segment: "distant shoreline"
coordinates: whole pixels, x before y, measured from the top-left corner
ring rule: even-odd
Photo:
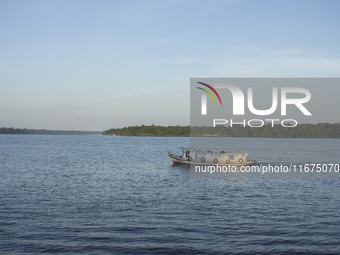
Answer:
[[[340,138],[340,124],[318,123],[320,124],[299,124],[295,127],[284,127],[280,125],[274,125],[274,128],[270,125],[265,125],[261,127],[253,127],[238,125],[231,127],[220,126],[212,127],[169,126],[157,126],[153,125],[149,126],[132,126],[121,128],[110,129],[103,132],[99,131],[52,130],[38,129],[21,129],[2,127],[0,129],[0,134],[18,134],[59,135],[95,135],[118,136],[129,136],[152,137],[247,137],[270,138]]]
[[[50,134],[57,135],[100,135],[103,133],[100,131],[77,131],[73,130],[69,131],[65,130],[55,130],[35,129],[19,129],[13,128],[1,127],[0,130],[0,134],[31,134],[48,135],[52,135]]]
[[[139,136],[162,137],[247,137],[270,138],[340,138],[340,124],[338,123],[333,124],[325,123],[321,123],[317,124],[299,124],[295,127],[284,127],[281,125],[274,125],[273,128],[270,124],[259,127],[253,127],[238,125],[231,127],[220,126],[212,127],[201,127],[179,126],[157,126],[153,125],[149,126],[141,125],[143,126],[131,126],[122,128],[110,129],[103,132],[103,135],[114,136]]]

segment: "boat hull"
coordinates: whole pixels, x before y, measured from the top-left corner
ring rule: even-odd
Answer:
[[[174,164],[196,165],[223,165],[240,166],[244,166],[251,165],[256,163],[256,160],[240,162],[236,161],[231,161],[230,163],[222,162],[216,162],[218,163],[212,162],[202,162],[199,160],[193,160],[189,161],[189,160],[180,156],[175,155],[168,152],[169,156],[172,160]]]

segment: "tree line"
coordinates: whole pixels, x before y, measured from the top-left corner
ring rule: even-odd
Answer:
[[[94,135],[101,134],[106,135],[129,136],[155,136],[170,137],[209,136],[232,137],[253,137],[276,138],[340,138],[340,123],[331,124],[327,123],[321,123],[317,124],[299,124],[295,127],[284,127],[281,125],[275,125],[272,128],[271,124],[264,125],[261,127],[253,127],[238,125],[231,127],[222,126],[210,127],[171,126],[157,126],[153,125],[149,126],[132,126],[121,128],[113,128],[103,132],[89,131],[74,131],[35,129],[19,129],[3,127],[0,127],[0,134],[47,134],[70,135]]]
[[[141,125],[143,126],[133,126],[121,128],[115,128],[104,131],[102,135],[132,136],[181,136],[185,137],[194,136],[209,136],[232,137],[252,137],[275,138],[340,138],[340,123],[333,124],[325,123],[320,123],[318,124],[299,124],[295,127],[284,127],[281,125],[274,125],[274,127],[270,124],[264,125],[261,127],[253,127],[238,125],[231,127],[222,126],[210,127],[200,127],[180,126],[157,126],[153,125],[149,126]]]
[[[103,132],[103,135],[108,135],[129,136],[164,136],[185,137],[190,136],[190,126],[157,126],[153,125],[149,126],[141,125],[143,126],[133,126],[121,128],[115,128],[107,130]]]
[[[16,129],[12,127],[10,128],[4,127],[0,127],[0,134],[44,134],[71,135],[96,135],[102,134],[102,132],[96,131],[77,131],[73,130],[71,131],[59,130],[55,130],[35,129]]]
[[[295,127],[284,127],[281,125],[274,125],[274,127],[270,124],[264,125],[261,127],[250,127],[248,126],[244,127],[241,125],[236,125],[232,127],[219,126],[213,127],[191,127],[191,136],[201,136],[205,134],[209,134],[214,135],[225,137],[252,137],[275,138],[340,138],[340,124],[318,123],[320,124],[299,124]]]

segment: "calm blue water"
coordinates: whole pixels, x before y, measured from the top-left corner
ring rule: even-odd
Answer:
[[[252,178],[248,179],[218,178],[191,178],[188,167],[173,166],[165,151],[180,152],[178,147],[190,145],[189,138],[78,136],[28,135],[0,135],[0,254],[66,253],[103,254],[298,254],[340,254],[340,178],[312,178],[274,179]],[[304,157],[318,157],[330,147],[337,149],[334,155],[339,164],[340,139],[299,139],[279,140],[234,138],[227,141],[236,149],[247,143],[251,158],[265,162],[288,163],[284,152],[293,155],[302,162],[308,161]],[[284,151],[269,159],[265,157],[263,150],[268,147],[272,150]]]

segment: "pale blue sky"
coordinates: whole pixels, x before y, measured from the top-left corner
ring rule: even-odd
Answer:
[[[20,128],[34,128],[76,130],[101,130],[132,125],[190,125],[190,77],[340,77],[340,1],[276,1],[272,0],[188,1],[60,1],[10,1],[2,0],[0,6],[0,126]]]

